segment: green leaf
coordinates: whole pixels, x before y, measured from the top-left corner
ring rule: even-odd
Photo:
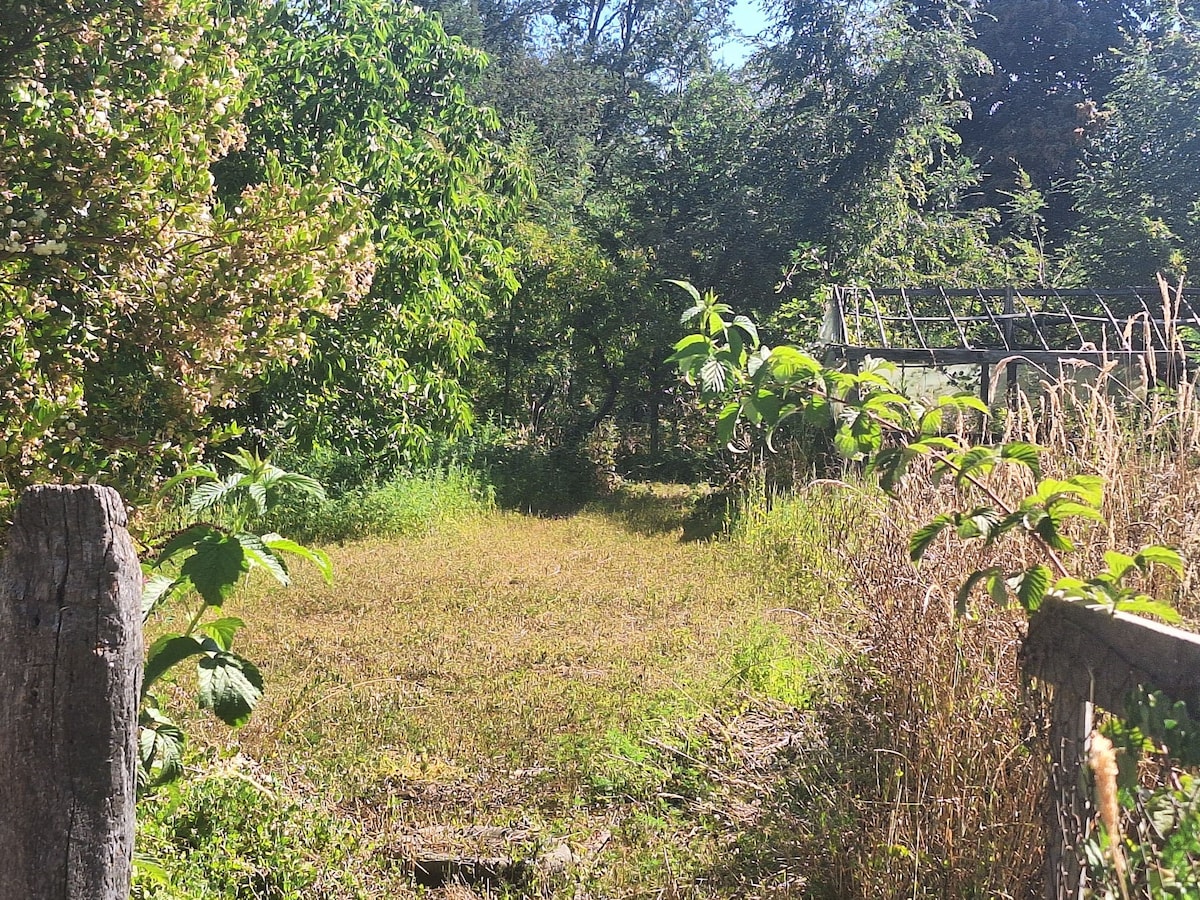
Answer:
[[[157,680],[171,668],[184,660],[206,651],[202,641],[194,637],[174,634],[166,634],[154,641],[149,650],[144,668],[141,692],[142,698],[146,697],[150,689]]]
[[[203,708],[211,711],[226,724],[237,727],[245,723],[262,696],[263,684],[261,673],[252,663],[233,653],[222,651],[205,657],[198,663],[199,704]]]
[[[143,706],[139,719],[138,751],[139,761],[139,780],[147,787],[176,780],[182,773],[182,762],[185,737],[180,728],[152,705]]]
[[[704,390],[715,393],[720,393],[725,389],[727,372],[725,367],[717,358],[709,358],[702,366],[700,372],[701,384]]]
[[[694,334],[686,337],[675,345],[675,352],[668,358],[667,362],[685,363],[699,356],[709,356],[712,350],[712,343],[707,336],[700,334]]]
[[[168,541],[159,555],[155,565],[160,566],[183,551],[193,551],[206,539],[218,538],[224,534],[218,527],[205,523],[200,523],[188,527],[174,534]]]
[[[327,584],[332,584],[333,578],[333,571],[332,564],[328,556],[321,550],[314,548],[309,548],[289,539],[284,538],[277,534],[262,535],[262,543],[274,553],[285,553],[299,557],[313,564],[318,570]]]
[[[939,514],[931,521],[916,531],[909,540],[909,555],[912,562],[917,563],[922,559],[929,546],[945,528],[955,523],[954,517],[947,514]]]
[[[204,539],[196,546],[194,554],[186,559],[181,567],[181,574],[188,577],[207,605],[220,607],[231,593],[243,574],[249,570],[250,562],[240,542],[236,537],[219,532]]]
[[[1058,523],[1051,514],[1047,513],[1037,518],[1036,526],[1032,529],[1048,546],[1057,551],[1068,552],[1074,549],[1074,543],[1059,531]]]
[[[986,415],[990,413],[988,406],[974,394],[966,392],[962,392],[952,395],[938,397],[938,407],[950,407],[960,411],[971,409]]]
[[[1181,580],[1184,576],[1184,566],[1183,561],[1179,553],[1167,547],[1158,545],[1152,545],[1142,548],[1134,557],[1134,561],[1139,568],[1146,570],[1153,564],[1163,566],[1169,569]]]
[[[957,532],[958,536],[964,539],[983,538],[990,543],[1003,517],[992,507],[979,507],[960,517]]]
[[[326,500],[326,492],[320,482],[309,476],[299,473],[286,471],[270,466],[267,472],[261,479],[259,483],[267,490],[282,488],[294,490],[320,501]]]
[[[956,615],[962,616],[966,614],[971,594],[981,581],[994,579],[1002,574],[1001,570],[995,567],[991,567],[986,569],[975,571],[967,578],[956,594],[955,605]],[[994,597],[994,593],[989,582],[989,592]]]
[[[1182,617],[1179,612],[1169,605],[1144,595],[1140,595],[1130,599],[1118,600],[1115,606],[1116,611],[1137,615],[1147,615],[1154,616],[1169,624],[1178,624],[1182,622]]]
[[[785,381],[789,381],[801,375],[815,376],[821,369],[820,364],[812,357],[793,347],[784,345],[773,348],[770,353],[769,362],[770,371],[775,377]]]
[[[1095,507],[1069,499],[1060,499],[1050,501],[1047,508],[1050,515],[1058,525],[1068,517],[1088,518],[1095,521],[1104,522],[1104,517]]]
[[[955,482],[960,485],[966,478],[974,473],[985,474],[994,467],[998,459],[998,451],[988,447],[972,447],[953,461],[955,470]]]
[[[1045,565],[1035,564],[1009,582],[1015,587],[1018,601],[1024,610],[1029,613],[1035,612],[1039,608],[1049,589],[1051,582],[1051,572]]]
[[[757,327],[755,323],[745,315],[736,315],[732,323],[733,327],[738,328],[745,332],[749,337],[753,347],[757,347],[759,343],[759,335]]]
[[[189,511],[194,515],[212,508],[238,489],[242,484],[246,476],[241,472],[232,474],[221,480],[207,482],[196,487],[189,500]]]
[[[229,651],[231,647],[234,636],[245,624],[242,619],[235,617],[225,617],[205,623],[199,629],[209,637],[218,648],[223,651]]]
[[[740,417],[741,409],[741,403],[734,401],[725,405],[717,418],[717,438],[723,445],[728,444],[733,438],[737,422]]]
[[[1031,471],[1036,479],[1041,477],[1041,469],[1040,462],[1041,448],[1029,443],[1021,442],[1013,442],[1002,445],[1000,452],[1000,458],[1005,461],[1015,463],[1023,466]]]
[[[152,576],[144,584],[141,601],[143,623],[159,607],[178,594],[183,592],[190,584],[186,578],[178,578],[160,573]]]
[[[256,510],[259,515],[263,515],[267,512],[268,504],[267,491],[265,485],[260,481],[255,481],[246,485],[248,494],[254,502]]]
[[[280,558],[265,544],[260,536],[251,533],[239,532],[234,535],[235,540],[240,544],[251,568],[256,565],[266,569],[280,584],[286,587],[291,583],[286,567]]]
[[[1108,569],[1108,573],[1114,581],[1119,581],[1132,569],[1137,567],[1137,563],[1133,557],[1126,554],[1111,550],[1104,553],[1104,558]]]
[[[218,472],[207,466],[190,467],[170,478],[160,486],[158,490],[160,494],[167,494],[179,484],[186,480],[194,479],[209,480],[218,480]]]
[[[677,286],[684,290],[697,304],[701,304],[701,296],[699,291],[691,283],[684,280],[666,279],[666,282]],[[688,320],[684,318],[684,323]]]

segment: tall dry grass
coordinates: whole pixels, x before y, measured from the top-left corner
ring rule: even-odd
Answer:
[[[829,528],[825,550],[837,559],[858,600],[852,601],[861,670],[846,697],[824,709],[828,747],[796,772],[812,819],[823,824],[807,832],[805,856],[817,897],[1033,897],[1042,895],[1046,751],[1043,698],[1031,692],[1020,677],[1018,655],[1025,628],[1023,613],[998,609],[981,597],[966,619],[953,615],[954,595],[970,571],[995,563],[1015,571],[1038,560],[1038,549],[1017,539],[985,551],[947,537],[937,541],[917,571],[907,561],[908,536],[936,513],[959,503],[949,486],[936,487],[918,471],[887,501],[863,486],[843,486],[844,521],[858,521],[856,529]],[[1102,569],[1104,550],[1133,551],[1153,542],[1178,548],[1187,560],[1186,577],[1155,575],[1143,587],[1158,598],[1172,601],[1194,627],[1199,620],[1200,522],[1200,373],[1186,372],[1187,336],[1171,325],[1167,354],[1149,354],[1133,367],[1114,361],[1098,366],[1077,366],[1025,383],[1000,437],[1042,445],[1046,475],[1098,474],[1106,480],[1105,523],[1083,523],[1071,531],[1078,549],[1064,560],[1073,573],[1085,575]],[[1015,502],[1034,487],[1030,474],[1016,469],[995,472],[992,487]],[[1179,292],[1163,284],[1164,320],[1176,319]],[[1145,320],[1131,322],[1129,330],[1152,328]]]
[[[1182,582],[1161,576],[1146,586],[1155,596],[1172,601],[1194,629],[1200,622],[1200,437],[1200,347],[1189,345],[1189,334],[1178,326],[1181,287],[1172,287],[1160,278],[1166,352],[1149,351],[1130,364],[1114,359],[1100,366],[1076,364],[1054,377],[1045,372],[1032,389],[1020,391],[1018,406],[1005,422],[1005,440],[1027,440],[1047,448],[1044,460],[1049,475],[1087,473],[1102,476],[1106,484],[1105,527],[1088,531],[1075,560],[1081,572],[1100,569],[1105,549],[1132,550],[1154,542],[1176,548],[1187,564]],[[1155,347],[1155,327],[1144,315],[1126,324],[1127,334],[1143,346]]]

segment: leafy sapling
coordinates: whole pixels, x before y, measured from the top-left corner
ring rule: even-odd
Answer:
[[[257,535],[251,525],[277,503],[281,492],[291,490],[323,500],[325,491],[313,478],[283,470],[245,450],[226,455],[237,468],[224,478],[211,466],[191,467],[163,485],[164,492],[188,481],[197,482],[186,504],[191,517],[206,516],[223,522],[198,521],[169,536],[153,560],[144,564],[146,579],[142,601],[144,621],[173,601],[196,604],[182,633],[164,633],[149,647],[143,677],[139,744],[142,782],[146,787],[169,781],[181,775],[184,733],[166,714],[154,689],[164,675],[189,659],[195,661],[198,686],[198,705],[234,728],[245,723],[263,694],[263,678],[257,666],[232,650],[234,637],[245,624],[240,618],[209,615],[220,609],[244,577],[254,569],[263,569],[285,587],[290,581],[286,557],[297,557],[314,564],[328,583],[333,578],[329,557],[274,533]]]
[[[676,282],[694,301],[683,315],[682,324],[695,322],[698,330],[679,341],[671,358],[687,383],[698,388],[701,401],[716,410],[717,436],[732,447],[759,439],[769,448],[782,423],[796,417],[808,425],[832,429],[835,448],[847,459],[863,461],[887,492],[892,492],[916,459],[930,460],[929,476],[935,484],[949,479],[963,502],[959,508],[940,513],[911,536],[909,558],[918,565],[930,547],[944,532],[989,546],[1004,537],[1020,536],[1039,549],[1042,560],[1017,572],[996,565],[971,573],[958,592],[955,608],[963,615],[973,594],[982,587],[998,605],[1014,600],[1031,615],[1047,596],[1178,622],[1178,612],[1129,586],[1129,578],[1161,565],[1181,577],[1184,565],[1175,550],[1151,545],[1132,555],[1108,552],[1104,571],[1090,578],[1075,577],[1061,557],[1075,549],[1063,526],[1071,519],[1103,520],[1103,479],[1082,473],[1065,479],[1042,477],[1041,447],[1016,441],[994,446],[970,446],[944,428],[946,415],[990,414],[988,407],[972,394],[958,393],[926,404],[896,392],[879,371],[843,372],[830,369],[797,347],[762,345],[756,325],[708,292],[703,295],[685,282]],[[1034,491],[1014,502],[995,488],[989,475],[998,468],[1014,466],[1027,470],[1034,482]]]

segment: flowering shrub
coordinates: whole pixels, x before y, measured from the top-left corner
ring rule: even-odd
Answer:
[[[0,294],[0,494],[33,480],[78,474],[120,474],[126,482],[168,458],[184,456],[201,443],[213,410],[234,403],[240,389],[271,364],[295,360],[307,350],[307,321],[358,301],[371,285],[374,255],[359,219],[362,203],[328,180],[289,177],[277,162],[265,166],[262,179],[233,197],[218,197],[211,167],[245,142],[244,119],[256,73],[245,52],[255,4],[245,4],[243,16],[229,16],[217,0],[29,0],[0,11]]]

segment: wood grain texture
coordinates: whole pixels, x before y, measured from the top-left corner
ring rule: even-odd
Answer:
[[[136,781],[137,714],[143,652],[140,606],[141,576],[120,496],[110,488],[38,486],[25,491],[15,515],[0,579],[0,900],[126,900],[130,887]]]
[[[1117,714],[1124,714],[1129,695],[1139,687],[1152,691],[1161,691],[1174,701],[1186,702],[1193,717],[1200,717],[1200,636],[1135,616],[1103,610],[1049,598],[1033,617],[1023,652],[1023,667],[1027,674],[1070,691],[1081,698]]]

